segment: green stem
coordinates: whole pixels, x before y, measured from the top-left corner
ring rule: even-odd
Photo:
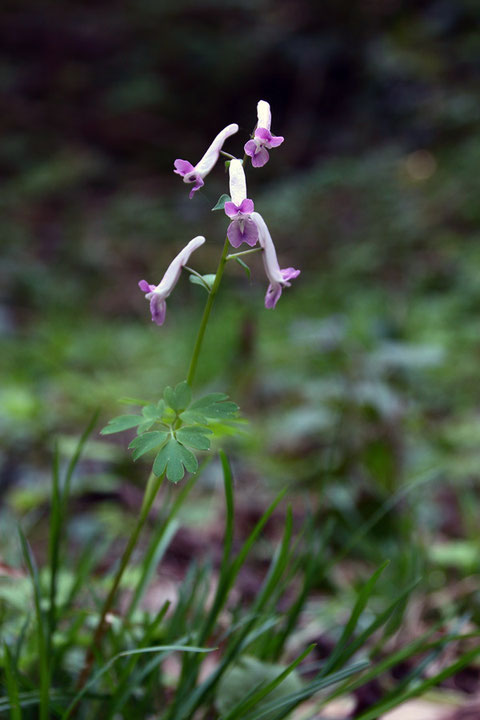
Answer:
[[[228,254],[226,257],[226,261],[231,261],[229,260],[235,259],[242,256],[260,252],[264,249],[261,247],[257,247],[249,250],[238,252],[240,253]]]
[[[215,280],[208,296],[195,343],[186,380],[189,385],[192,386],[195,376],[199,357],[201,350],[206,329],[210,315],[214,300],[219,288],[227,259],[229,244],[228,238],[226,239],[224,245],[222,253],[216,273]]]
[[[112,607],[119,585],[149,514],[155,498],[163,481],[163,477],[157,478],[152,473],[147,484],[139,517],[125,549],[111,587],[103,605],[101,613],[92,642],[86,656],[85,663],[77,684],[77,690],[81,690],[85,685],[91,673],[95,657],[94,650],[99,647],[107,628],[106,618]],[[207,325],[215,297],[218,291],[225,267],[229,245],[228,239],[226,238],[213,285],[209,293],[194,347],[187,377],[188,384],[192,385],[194,379],[200,353]]]
[[[77,684],[77,690],[81,690],[84,686],[89,678],[95,657],[94,650],[98,648],[105,633],[107,628],[106,617],[112,607],[115,596],[126,568],[128,564],[141,532],[146,521],[156,496],[164,480],[164,476],[156,477],[152,473],[147,484],[139,517],[122,556],[121,560],[109,592],[104,602],[101,613],[92,642],[86,656],[85,663]]]

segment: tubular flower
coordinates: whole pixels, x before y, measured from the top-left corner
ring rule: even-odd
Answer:
[[[254,137],[245,144],[244,149],[245,153],[251,157],[252,167],[262,167],[269,161],[269,149],[277,147],[284,142],[284,137],[272,135],[270,131],[271,123],[271,113],[269,103],[261,99],[257,105],[257,126],[255,130]]]
[[[234,159],[230,161],[229,170],[229,183],[231,200],[225,203],[225,213],[232,221],[227,230],[227,236],[232,246],[236,249],[244,242],[253,247],[257,243],[259,234],[257,226],[250,216],[254,209],[254,204],[252,200],[246,197],[246,181],[242,161],[238,159]]]
[[[265,308],[270,309],[275,308],[276,304],[282,293],[283,288],[292,286],[290,281],[299,276],[300,270],[291,267],[282,270],[279,265],[274,244],[267,226],[262,216],[258,212],[253,212],[251,217],[258,227],[260,244],[263,250],[262,257],[266,274],[269,281],[270,281],[265,298]]]
[[[141,280],[138,284],[140,288],[145,294],[146,299],[150,301],[150,309],[153,322],[160,326],[164,323],[166,312],[166,298],[170,295],[178,281],[183,267],[188,261],[191,254],[202,245],[205,243],[205,237],[201,236],[197,236],[190,241],[169,265],[159,285],[155,286],[150,284],[145,280]]]
[[[174,163],[174,173],[179,174],[185,183],[196,183],[188,195],[191,200],[195,192],[201,188],[204,184],[204,177],[210,173],[218,159],[220,151],[226,139],[238,131],[239,127],[236,123],[227,126],[217,135],[204,155],[198,163],[194,166],[188,161],[180,159],[176,159]]]

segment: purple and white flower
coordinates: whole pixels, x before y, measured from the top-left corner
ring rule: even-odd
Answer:
[[[277,147],[284,142],[284,137],[273,135],[270,130],[271,124],[271,112],[269,103],[261,99],[257,105],[257,126],[255,130],[254,137],[245,144],[244,149],[245,153],[251,157],[253,167],[262,167],[269,161],[269,149]]]
[[[204,184],[204,177],[210,173],[217,161],[221,150],[226,139],[238,131],[239,127],[236,123],[229,125],[222,130],[215,138],[200,161],[194,167],[190,162],[180,159],[176,159],[174,163],[174,173],[179,174],[185,183],[195,183],[193,188],[188,195],[191,200],[195,192],[199,190]]]
[[[161,281],[157,286],[149,284],[146,280],[141,280],[138,284],[140,288],[145,294],[146,299],[150,301],[150,309],[153,322],[160,326],[164,323],[166,312],[166,298],[170,295],[178,281],[183,267],[185,266],[193,252],[205,243],[206,239],[202,236],[197,236],[190,241],[169,265]]]
[[[253,212],[251,216],[258,228],[259,236],[259,241],[263,251],[262,257],[266,274],[270,283],[265,298],[265,308],[270,309],[275,308],[276,304],[282,293],[283,288],[292,286],[290,281],[298,277],[301,271],[291,267],[283,269],[280,268],[274,244],[267,226],[262,216],[258,212]]]
[[[259,234],[257,226],[251,217],[254,207],[253,201],[247,197],[246,183],[245,174],[242,161],[238,159],[231,159],[229,167],[229,184],[231,201],[226,201],[224,209],[226,214],[232,221],[227,230],[227,236],[232,246],[236,249],[244,242],[253,247],[257,243]]]

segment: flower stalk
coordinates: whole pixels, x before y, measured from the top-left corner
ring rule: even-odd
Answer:
[[[161,413],[159,417],[146,415],[142,419],[145,430],[139,429],[137,437],[130,445],[139,455],[154,448],[158,440],[160,449],[153,466],[155,470],[158,459],[162,459],[163,464],[150,474],[139,515],[122,556],[101,612],[77,685],[77,691],[84,689],[92,672],[96,652],[101,645],[108,626],[107,618],[112,609],[123,576],[165,477],[175,482],[183,478],[184,469],[196,475],[198,464],[195,455],[186,449],[185,444],[202,450],[209,449],[208,428],[191,425],[183,428],[182,410],[188,407],[189,400],[185,400],[185,392],[190,396],[190,389],[194,383],[207,327],[215,299],[219,289],[227,262],[241,257],[256,252],[261,252],[269,284],[265,303],[267,308],[273,308],[285,287],[289,287],[291,280],[297,277],[300,271],[293,268],[280,269],[273,242],[265,222],[260,214],[254,211],[254,203],[247,195],[244,165],[249,155],[254,167],[262,167],[269,159],[268,149],[279,146],[284,140],[270,133],[271,118],[270,107],[266,101],[259,101],[257,108],[258,120],[254,137],[246,143],[243,161],[222,150],[224,142],[239,129],[237,124],[232,124],[223,129],[215,138],[200,161],[194,166],[186,160],[177,159],[174,164],[176,174],[180,175],[184,183],[195,184],[189,194],[190,199],[204,184],[204,178],[210,173],[221,154],[229,158],[229,180],[230,198],[224,205],[224,211],[230,221],[212,287],[198,272],[188,266],[189,258],[205,241],[205,236],[196,236],[172,260],[159,284],[153,285],[143,279],[138,284],[149,303],[152,319],[159,326],[165,321],[166,301],[175,287],[184,269],[201,280],[208,294],[193,348],[185,382],[177,386],[180,397],[170,387],[165,390],[167,403],[177,414],[177,424],[170,428],[169,439],[165,430],[149,431],[157,420],[164,424]],[[121,430],[140,425],[135,416],[122,416],[116,420],[128,420]],[[243,242],[251,247],[247,250],[229,254],[230,245],[237,249]],[[239,406],[227,402],[220,406],[227,412],[237,411]],[[78,703],[69,710],[69,717],[78,709]],[[176,463],[172,469],[165,469],[167,463]],[[176,455],[164,454],[170,448]],[[158,411],[158,404],[147,407]],[[217,406],[213,418],[220,412]],[[216,399],[217,404],[223,401]]]
[[[215,298],[217,294],[222,278],[227,259],[229,244],[228,237],[224,243],[222,254],[217,269],[214,282],[212,288],[209,293],[202,317],[196,340],[194,346],[186,380],[188,385],[192,386],[194,381],[198,362],[203,342],[206,329]]]

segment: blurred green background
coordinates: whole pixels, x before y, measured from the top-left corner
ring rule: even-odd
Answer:
[[[0,496],[18,511],[31,510],[48,492],[47,474],[54,437],[66,451],[94,408],[100,407],[103,421],[124,411],[117,401],[126,396],[155,399],[166,384],[183,379],[205,295],[184,277],[169,301],[165,327],[153,327],[138,279],[158,282],[173,254],[197,233],[210,241],[192,262],[200,272],[213,272],[226,228],[226,218],[210,211],[227,182],[220,163],[193,200],[172,169],[176,157],[197,161],[215,134],[227,123],[238,122],[241,129],[225,149],[239,154],[256,121],[256,102],[262,97],[272,103],[273,132],[286,138],[264,169],[248,172],[249,194],[269,224],[283,266],[293,265],[303,272],[271,312],[262,307],[266,283],[260,261],[253,256],[251,283],[239,267],[230,268],[209,330],[198,385],[229,391],[251,422],[239,451],[234,445],[239,476],[253,488],[289,483],[303,489],[338,518],[345,538],[387,500],[417,482],[415,501],[403,514],[400,541],[415,538],[430,554],[429,532],[438,540],[434,567],[476,571],[480,422],[479,404],[480,316],[480,109],[480,7],[475,0],[292,1],[286,0],[51,2],[18,2],[2,4],[0,32],[1,144],[0,243],[2,252],[0,310]],[[96,490],[117,491],[124,481],[143,484],[148,464],[129,464],[125,439],[100,441],[96,435],[91,443],[88,470]],[[370,550],[383,558],[397,514],[376,529],[387,544]]]

